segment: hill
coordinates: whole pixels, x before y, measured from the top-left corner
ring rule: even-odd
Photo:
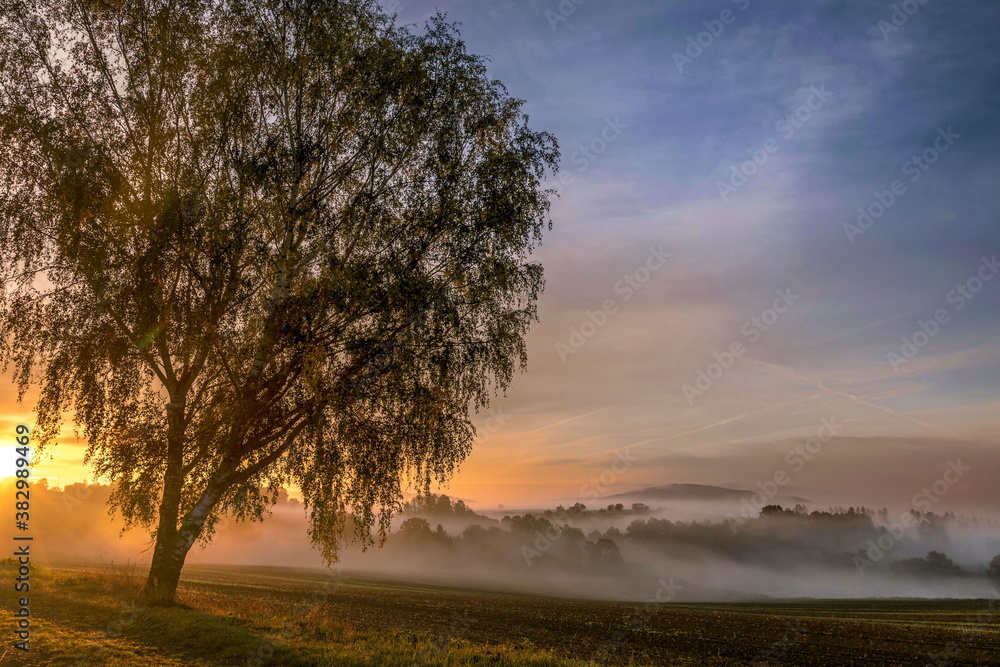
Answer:
[[[655,487],[651,487],[603,497],[602,500],[630,501],[689,502],[740,503],[745,498],[751,498],[759,493],[754,491],[695,484],[671,484]],[[767,500],[767,504],[784,504],[789,505],[810,503],[807,499],[795,496],[776,496]]]

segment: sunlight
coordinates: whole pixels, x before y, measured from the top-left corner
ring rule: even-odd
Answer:
[[[16,477],[17,463],[19,456],[16,451],[16,446],[12,444],[0,446],[0,480],[4,480]]]

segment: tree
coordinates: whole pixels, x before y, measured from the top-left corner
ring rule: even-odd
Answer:
[[[1000,581],[1000,553],[992,558],[988,565],[986,573],[988,577]]]
[[[297,484],[309,509],[311,538],[333,562],[349,522],[368,544],[376,526],[383,540],[408,479],[428,492],[432,480],[445,480],[470,450],[474,432],[470,419],[525,363],[524,335],[535,316],[543,269],[529,257],[547,227],[550,192],[541,185],[559,158],[553,137],[530,130],[520,102],[487,76],[483,58],[468,53],[456,29],[437,15],[420,35],[396,26],[372,0],[152,0],[138,4],[104,0],[6,0],[0,7],[0,322],[0,360],[14,371],[21,397],[38,384],[36,440],[43,450],[55,443],[64,414],[69,412],[88,443],[86,458],[97,476],[117,482],[110,503],[129,523],[150,526],[156,541],[144,597],[151,602],[172,602],[186,553],[196,541],[209,542],[219,513],[260,520],[280,487]]]
[[[932,550],[923,558],[915,558],[900,560],[893,564],[896,569],[910,574],[929,577],[952,576],[961,576],[965,574],[964,570],[956,564],[944,553]]]
[[[433,533],[428,522],[424,518],[414,517],[404,521],[397,532],[398,539],[405,543],[429,543],[433,537]]]
[[[601,569],[619,565],[623,562],[618,545],[611,539],[605,537],[601,537],[595,542],[588,542],[584,545],[587,558],[591,566]]]

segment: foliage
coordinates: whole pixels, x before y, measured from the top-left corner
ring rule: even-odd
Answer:
[[[581,527],[601,516],[601,511],[571,516],[566,510],[504,517],[499,527],[470,524],[453,536],[443,532],[440,525],[435,533],[425,519],[409,519],[388,542],[390,556],[398,546],[411,556],[425,550],[446,567],[458,567],[467,562],[522,572],[550,571],[607,574],[621,564],[639,570],[652,552],[658,558],[701,561],[712,557],[759,567],[825,567],[856,575],[855,554],[865,555],[862,545],[870,545],[891,534],[886,526],[874,524],[872,511],[864,507],[833,508],[829,511],[806,512],[805,508],[787,509],[774,505],[763,508],[759,517],[741,523],[710,521],[675,521],[653,517],[632,520],[624,532],[613,526],[584,533]],[[917,539],[906,543],[899,553],[872,566],[879,571],[923,580],[966,575],[966,571],[939,550],[931,550],[924,558],[904,558],[900,556],[923,545],[943,543],[933,535],[917,530]],[[968,522],[952,515],[920,514],[915,525],[962,526]],[[988,576],[998,576],[1000,555],[989,565]],[[447,555],[440,550],[441,544],[450,547]]]
[[[987,567],[987,576],[993,579],[1000,581],[1000,553],[992,558]]]
[[[461,499],[453,501],[448,496],[430,493],[416,496],[404,504],[401,513],[407,515],[426,516],[438,519],[448,519],[468,521],[474,520],[487,522],[492,521],[483,515],[477,513],[470,508]]]
[[[37,442],[54,444],[65,412],[70,411],[88,443],[86,459],[98,476],[118,481],[111,503],[129,523],[157,524],[153,570],[175,579],[176,557],[198,539],[209,539],[220,511],[259,520],[279,487],[297,484],[310,511],[312,537],[333,561],[349,511],[366,539],[373,525],[385,532],[407,477],[423,487],[447,478],[472,447],[470,410],[482,408],[525,362],[524,334],[535,317],[543,270],[529,258],[548,222],[549,194],[540,184],[558,160],[554,138],[529,130],[521,104],[487,76],[485,59],[468,53],[455,28],[438,15],[421,35],[396,26],[372,0],[256,0],[119,3],[9,0],[0,11],[0,361],[13,366],[21,394],[39,384]]]
[[[903,559],[892,564],[893,569],[899,573],[926,577],[959,576],[966,574],[962,568],[957,565],[946,555],[938,551],[932,550],[923,558]]]

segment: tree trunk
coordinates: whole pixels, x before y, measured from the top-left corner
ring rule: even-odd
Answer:
[[[156,605],[169,605],[173,604],[181,572],[189,547],[184,545],[176,531],[171,539],[163,539],[158,535],[150,571],[141,597],[146,603]]]
[[[159,519],[156,535],[156,542],[150,571],[142,596],[145,601],[155,604],[172,604],[182,566],[188,549],[182,547],[178,528],[178,524],[183,485],[183,457],[184,399],[173,398],[167,409],[168,430],[167,439],[167,461],[164,477],[164,485],[159,510]]]
[[[182,568],[189,550],[201,535],[202,531],[209,516],[219,501],[226,487],[213,480],[208,485],[196,504],[184,518],[181,528],[162,538],[158,532],[152,564],[142,597],[148,604],[159,605],[169,605],[173,604]]]
[[[218,491],[210,487],[202,496],[196,505],[184,518],[183,526],[169,537],[161,538],[158,533],[152,563],[142,597],[148,604],[163,605],[173,604],[182,568],[189,550],[200,536],[208,517],[220,497]]]

